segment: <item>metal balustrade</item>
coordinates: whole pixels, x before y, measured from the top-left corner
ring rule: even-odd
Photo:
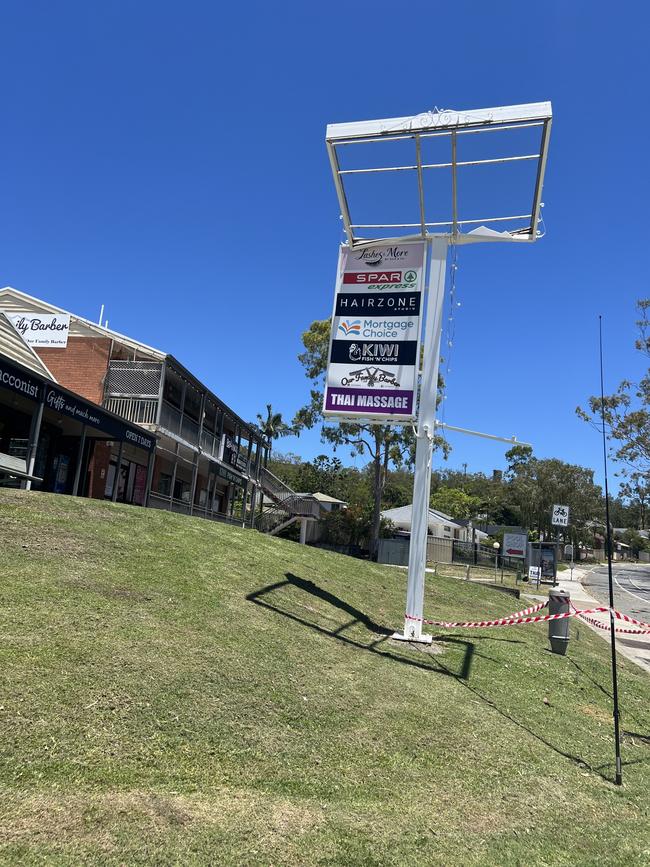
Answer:
[[[318,502],[309,496],[300,496],[266,468],[260,468],[260,483],[263,491],[273,502],[266,504],[256,520],[256,527],[263,532],[270,532],[292,518],[307,518],[318,519],[321,514],[321,508]]]
[[[131,423],[147,425],[152,425],[156,423],[158,399],[143,399],[124,397],[109,397],[104,400],[104,407],[108,410],[120,416]]]
[[[159,426],[179,436],[181,435],[182,414],[180,410],[163,400],[160,409],[160,413]]]
[[[157,493],[152,491],[149,496],[149,507],[161,510],[171,511],[177,513],[189,515],[190,513],[197,517],[241,527],[243,522],[242,518],[238,518],[195,505],[190,511],[190,504],[184,501]]]

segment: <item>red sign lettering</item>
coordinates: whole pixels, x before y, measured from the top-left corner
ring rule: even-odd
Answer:
[[[343,276],[343,284],[361,284],[366,285],[371,284],[377,284],[381,285],[386,284],[401,283],[402,279],[402,271],[396,271],[392,272],[384,271],[379,272],[346,272]]]

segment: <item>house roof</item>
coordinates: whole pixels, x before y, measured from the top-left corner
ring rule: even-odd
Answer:
[[[326,503],[337,504],[347,504],[347,502],[337,498],[324,494],[320,492],[315,492],[312,496],[319,502]]]
[[[405,529],[410,529],[412,520],[412,504],[383,511],[381,516],[391,521],[398,527]],[[460,529],[461,525],[455,522],[450,516],[429,507],[428,527],[431,527],[441,523],[450,525],[451,527]]]
[[[0,352],[11,360],[17,362],[26,368],[55,382],[56,380],[47,367],[34,350],[28,345],[19,332],[5,314],[0,310]]]

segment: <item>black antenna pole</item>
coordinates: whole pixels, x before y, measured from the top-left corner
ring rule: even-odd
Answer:
[[[613,584],[612,563],[612,546],[608,486],[606,437],[605,429],[604,394],[602,327],[602,315],[599,315],[600,382],[601,388],[601,412],[604,470],[607,549],[609,589],[609,603],[610,625],[612,668],[613,708],[616,763],[615,785],[622,785],[622,771],[620,733],[620,716],[618,700],[616,650]]]

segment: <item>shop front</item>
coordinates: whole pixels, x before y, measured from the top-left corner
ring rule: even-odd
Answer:
[[[127,422],[0,353],[0,486],[18,487],[104,499],[140,505],[147,505],[153,467],[156,439],[149,431]]]

